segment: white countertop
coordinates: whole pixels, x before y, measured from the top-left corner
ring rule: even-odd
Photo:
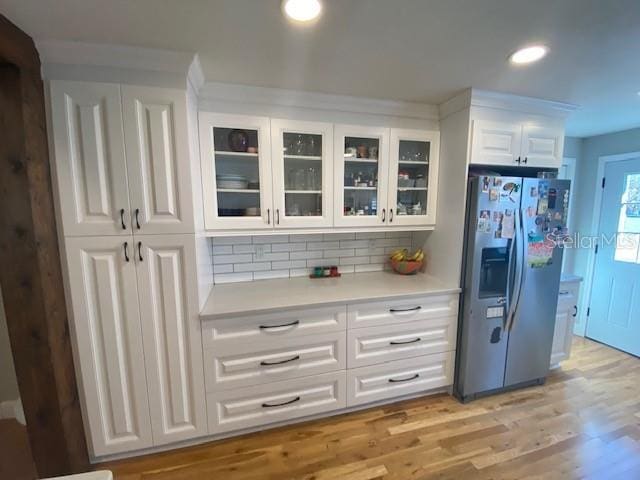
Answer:
[[[389,272],[374,272],[370,273],[348,274],[338,278],[312,279],[305,277],[214,285],[203,309],[200,314],[202,320],[235,315],[261,313],[281,309],[336,304],[415,295],[431,295],[447,293],[456,293],[461,290],[456,286],[446,285],[436,278],[423,274],[404,276]]]

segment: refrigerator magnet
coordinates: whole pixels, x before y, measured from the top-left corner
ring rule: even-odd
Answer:
[[[533,199],[534,198],[538,197],[538,188],[536,187],[531,187],[530,191],[530,195]]]
[[[557,191],[555,188],[550,188],[548,191],[547,201],[548,203],[548,208],[553,209],[557,208],[556,207]]]
[[[490,184],[490,178],[488,177],[483,177],[482,182],[482,192],[484,193],[488,193]]]
[[[493,222],[497,223],[501,223],[503,218],[503,213],[499,211],[494,211],[493,214]]]
[[[498,177],[494,177],[493,185],[496,187],[498,187],[502,186],[502,179]]]
[[[499,199],[499,193],[497,189],[493,188],[492,187],[489,191],[489,197],[490,201],[498,201]]]
[[[546,213],[548,208],[548,202],[546,197],[542,197],[538,199],[537,212],[538,215],[542,215]]]
[[[515,219],[513,210],[509,209],[505,210],[501,225],[501,238],[509,239],[514,237],[515,227]]]
[[[485,233],[491,232],[491,210],[481,210],[479,215],[478,222],[478,228],[477,226],[478,231]]]

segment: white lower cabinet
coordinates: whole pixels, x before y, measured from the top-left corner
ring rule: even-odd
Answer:
[[[196,277],[193,267],[196,263],[195,244],[192,235],[149,235],[135,237],[135,250],[142,331],[145,350],[145,359],[154,445],[160,445],[207,434],[206,403],[204,388],[201,339]]]
[[[347,342],[347,360],[348,368],[353,368],[434,353],[449,351],[455,349],[456,333],[456,317],[445,317],[431,320],[406,323],[392,324],[385,326],[349,330]]]
[[[80,383],[92,454],[100,456],[137,450],[206,434],[207,428],[200,327],[195,276],[191,266],[195,264],[195,242],[191,235],[121,236],[67,238],[65,242],[73,317],[73,327],[79,360]]]
[[[209,425],[210,433],[219,433],[287,420],[330,411],[346,407],[346,380],[344,370],[319,375],[249,387],[240,389],[228,390],[209,394],[207,398]]]
[[[238,343],[234,342],[211,349],[206,349],[204,355],[207,392],[213,392],[219,390],[259,384],[345,369],[346,365],[346,341],[344,332],[333,332],[331,333],[288,339],[277,338],[251,342]]]
[[[68,238],[65,243],[68,268],[73,319],[72,329],[77,347],[79,379],[89,443],[94,455],[105,455],[144,448],[152,445],[152,434],[148,400],[147,385],[136,280],[136,268],[132,258],[133,237],[104,236]]]
[[[554,333],[550,363],[551,367],[556,367],[562,361],[568,359],[570,355],[573,337],[573,330],[578,311],[579,282],[563,282],[560,286]]]
[[[452,384],[455,358],[455,351],[445,352],[375,365],[347,370],[347,406],[354,406],[447,386]]]

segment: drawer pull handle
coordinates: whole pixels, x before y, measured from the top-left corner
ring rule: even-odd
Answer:
[[[391,383],[396,383],[405,382],[417,379],[420,375],[417,373],[412,376],[408,378],[400,379],[394,379],[392,378],[388,379],[388,382]]]
[[[411,312],[420,310],[423,307],[419,306],[417,306],[415,307],[403,309],[397,309],[391,308],[389,311],[392,313],[396,313]]]
[[[388,344],[393,345],[398,345],[409,344],[419,342],[421,341],[421,338],[419,337],[416,338],[411,340],[405,341],[392,341]]]
[[[291,358],[279,361],[267,362],[269,361],[261,361],[260,364],[262,366],[267,366],[278,365],[287,363],[301,359],[299,355],[297,355]]]
[[[574,314],[573,312],[572,317],[576,317],[578,313],[578,309],[576,305],[574,305]]]
[[[280,328],[294,326],[298,325],[301,322],[298,320],[296,320],[290,323],[275,325],[260,325],[259,328],[262,329],[267,329]]]
[[[270,408],[283,406],[287,405],[292,404],[300,400],[301,398],[302,397],[298,396],[294,398],[294,399],[280,403],[276,404],[264,403],[262,405],[263,408]]]
[[[561,291],[560,290],[559,295],[568,295],[569,293],[569,291]]]

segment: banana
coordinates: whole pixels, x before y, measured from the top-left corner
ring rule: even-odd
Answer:
[[[422,249],[418,249],[414,254],[410,256],[406,248],[401,250],[397,250],[391,253],[390,258],[391,260],[399,262],[400,261],[422,261],[425,255]]]

